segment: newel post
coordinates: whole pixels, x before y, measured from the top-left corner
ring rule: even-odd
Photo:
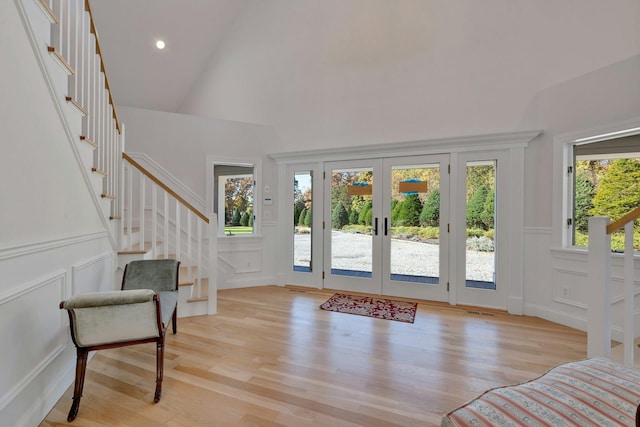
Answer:
[[[588,357],[610,357],[611,349],[611,289],[610,282],[611,260],[611,236],[607,233],[606,228],[610,221],[608,217],[590,217],[588,224],[589,233],[587,277],[587,300],[588,304],[587,321],[587,327]]]
[[[217,242],[217,232],[218,222],[216,213],[211,213],[209,218],[208,231],[208,301],[208,314],[217,314],[217,267],[218,263]]]

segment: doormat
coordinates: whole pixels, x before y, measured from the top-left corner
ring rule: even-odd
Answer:
[[[390,320],[410,323],[414,323],[417,303],[377,298],[336,293],[328,300],[319,307],[324,310]]]

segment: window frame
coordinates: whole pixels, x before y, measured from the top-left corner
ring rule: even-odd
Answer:
[[[261,159],[249,158],[239,159],[214,156],[207,156],[206,163],[206,200],[207,212],[213,217],[217,218],[217,224],[216,229],[218,238],[235,239],[242,238],[261,237],[261,210],[262,192],[259,184],[262,173]],[[214,210],[215,203],[214,199],[219,196],[219,189],[215,184],[215,166],[228,166],[249,167],[253,167],[253,230],[252,234],[228,235],[224,233],[224,215],[218,215]]]
[[[554,212],[552,228],[554,237],[553,244],[564,249],[581,252],[586,251],[586,247],[573,245],[575,218],[574,205],[575,183],[575,146],[580,145],[619,139],[624,137],[640,135],[640,118],[635,119],[593,129],[577,132],[558,135],[554,139],[554,167],[552,212]],[[573,220],[568,225],[568,219]],[[573,168],[569,174],[569,167]]]

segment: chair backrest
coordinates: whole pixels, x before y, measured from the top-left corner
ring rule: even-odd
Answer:
[[[125,268],[122,283],[122,290],[141,289],[151,289],[157,292],[164,291],[173,291],[178,289],[178,275],[180,262],[174,259],[160,259],[158,260],[140,260],[130,262]]]

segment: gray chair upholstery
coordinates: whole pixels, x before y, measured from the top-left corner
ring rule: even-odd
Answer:
[[[156,388],[153,403],[160,401],[163,376],[164,346],[166,330],[171,319],[174,335],[176,331],[179,262],[175,260],[145,260],[131,262],[125,269],[121,291],[88,293],[76,295],[60,303],[60,308],[67,310],[70,320],[70,330],[72,339],[77,349],[77,360],[73,402],[67,419],[70,423],[76,418],[83,390],[87,359],[89,351],[119,347],[152,342],[156,342]]]
[[[125,268],[122,283],[122,290],[143,289],[151,289],[159,294],[162,310],[162,319],[165,329],[168,325],[169,319],[172,319],[173,334],[177,333],[177,312],[178,290],[179,260],[171,259],[159,259],[157,260],[142,260],[130,262]]]

